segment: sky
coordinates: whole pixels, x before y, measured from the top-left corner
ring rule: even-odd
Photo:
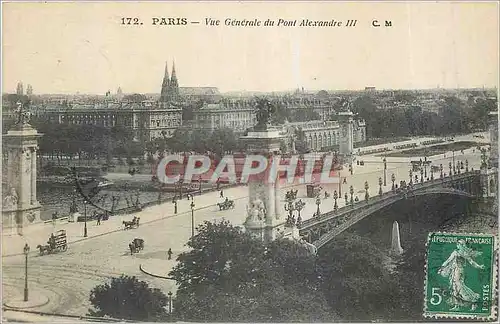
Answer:
[[[2,92],[14,92],[18,82],[32,85],[35,93],[85,93],[104,94],[108,89],[115,93],[119,86],[127,93],[160,93],[166,60],[170,71],[174,59],[180,86],[213,86],[222,91],[282,91],[301,87],[312,90],[328,90],[363,89],[368,86],[385,89],[494,87],[498,86],[499,36],[498,4],[494,2],[458,3],[400,3],[312,2],[229,2],[121,3],[117,2],[95,3],[4,3],[2,15]],[[303,20],[335,20],[343,23],[342,27],[286,27],[282,26],[234,27],[223,25],[226,18],[256,20],[297,20],[297,25]],[[156,17],[186,17],[188,24],[181,26],[154,26],[151,21]],[[120,25],[123,17],[138,17],[142,25]],[[221,26],[205,26],[206,18],[219,19]],[[355,27],[344,27],[348,19],[357,20]],[[373,27],[371,22],[378,19],[383,27]],[[392,27],[384,27],[384,20],[391,21]]]

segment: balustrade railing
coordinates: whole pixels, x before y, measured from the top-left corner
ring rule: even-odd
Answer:
[[[389,199],[391,204],[394,200],[398,200],[402,197],[407,196],[434,186],[452,182],[458,180],[468,178],[475,175],[478,175],[480,172],[476,170],[469,172],[426,181],[421,185],[417,187],[414,185],[409,187],[401,188],[394,192],[391,190],[385,192],[381,195],[371,197],[366,201],[356,203],[353,205],[347,205],[343,207],[339,207],[338,209],[327,212],[313,218],[303,221],[300,227],[301,231],[322,223],[333,218],[343,217],[346,214],[354,213],[357,211],[365,211],[375,207],[377,209],[381,208],[379,203]],[[377,203],[377,206],[370,206],[371,203]],[[368,203],[370,207],[367,208],[367,203]],[[398,198],[396,199],[390,199],[392,198]]]

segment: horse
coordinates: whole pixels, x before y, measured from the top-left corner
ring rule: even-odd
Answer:
[[[130,254],[133,255],[133,253],[137,251],[137,249],[133,243],[131,243],[129,244]]]
[[[47,251],[49,254],[51,250],[51,249],[49,245],[45,245],[43,246],[39,244],[37,247],[38,250],[39,248],[40,254],[41,255],[42,255]]]

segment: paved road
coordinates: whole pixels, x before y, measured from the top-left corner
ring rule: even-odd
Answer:
[[[43,256],[29,256],[29,286],[32,293],[45,294],[51,301],[38,310],[66,314],[84,315],[90,306],[88,299],[90,291],[95,285],[103,283],[110,278],[122,274],[133,275],[166,292],[176,290],[172,281],[153,277],[143,274],[139,269],[139,264],[148,258],[165,259],[166,251],[171,247],[175,255],[186,249],[185,244],[191,234],[191,215],[187,208],[180,209],[181,214],[171,215],[171,202],[151,208],[148,213],[165,213],[165,218],[143,224],[137,229],[116,232],[71,244],[67,252]],[[378,178],[383,176],[382,162],[380,157],[364,156],[365,166],[354,166],[354,173],[352,177],[348,171],[341,172],[341,176],[347,176],[347,184],[342,185],[342,193],[346,192],[351,184],[355,187],[355,194],[362,200],[364,196],[364,182],[369,180],[371,196],[378,192]],[[24,282],[24,256],[14,256],[3,259],[3,284],[5,300],[21,296]],[[196,224],[204,221],[224,218],[236,225],[242,224],[246,214],[247,198],[237,199],[235,210],[221,211],[215,206],[195,211]],[[391,187],[390,177],[393,172],[398,182],[402,179],[408,180],[409,161],[413,159],[388,158],[387,185],[383,190],[388,191]],[[315,199],[305,198],[305,187],[301,186],[297,195],[308,203],[302,214],[304,219],[309,218],[316,209]],[[468,149],[464,155],[458,154],[454,157],[456,161],[468,159],[470,167],[479,168],[480,154]],[[145,239],[145,250],[131,257],[128,250],[128,243],[137,236]],[[429,158],[435,164],[443,163],[446,173],[448,170],[449,154],[445,160],[441,155]],[[325,212],[333,209],[333,197],[322,201],[321,210]],[[339,188],[337,183],[324,186],[330,193]],[[344,198],[337,200],[340,207],[344,206]],[[95,224],[89,224],[89,231],[97,229]],[[240,186],[239,192],[247,189]],[[286,189],[281,192],[282,200]],[[227,195],[231,195],[228,189]],[[212,198],[214,203],[218,202]]]

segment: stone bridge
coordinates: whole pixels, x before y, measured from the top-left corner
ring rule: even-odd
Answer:
[[[389,206],[401,200],[417,196],[441,194],[455,195],[470,198],[496,195],[494,187],[496,187],[496,170],[481,170],[471,171],[463,173],[414,184],[403,189],[399,188],[373,197],[353,203],[352,200],[350,205],[323,214],[304,221],[299,226],[299,233],[305,240],[320,248],[341,233],[361,220],[385,207]]]

